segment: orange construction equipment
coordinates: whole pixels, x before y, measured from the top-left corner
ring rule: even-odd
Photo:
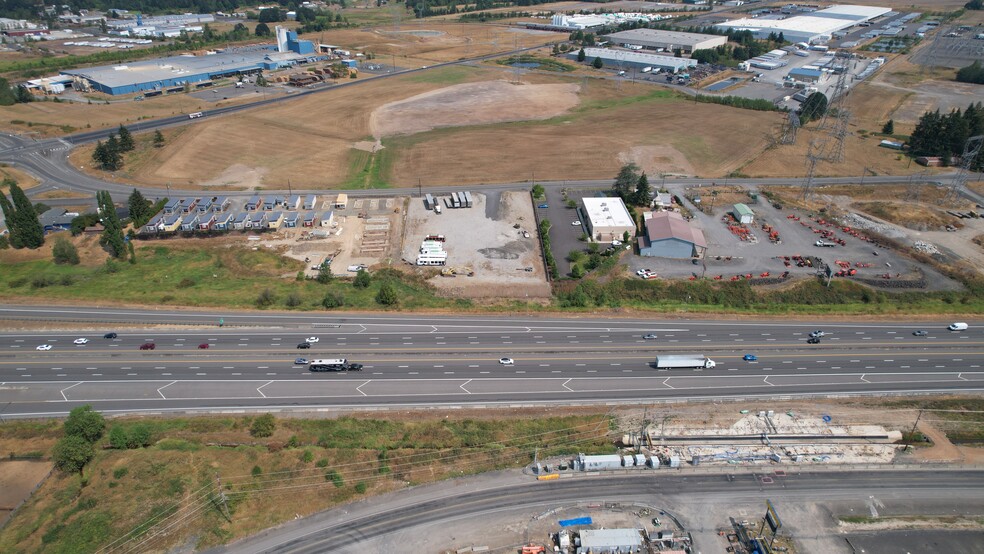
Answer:
[[[522,547],[522,554],[545,554],[545,547],[531,544]]]

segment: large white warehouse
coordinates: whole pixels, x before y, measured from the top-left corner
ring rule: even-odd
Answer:
[[[714,25],[722,29],[747,30],[752,32],[755,38],[764,39],[772,33],[782,33],[786,41],[813,43],[829,41],[833,33],[882,16],[891,12],[890,8],[850,5],[841,5],[813,12],[809,15],[795,16],[783,19],[747,18],[734,20]]]

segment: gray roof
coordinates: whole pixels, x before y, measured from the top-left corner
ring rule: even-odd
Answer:
[[[640,28],[613,33],[605,36],[611,41],[631,43],[636,41],[666,43],[671,43],[678,46],[686,46],[691,47],[709,40],[718,39],[726,39],[726,37],[715,35]]]

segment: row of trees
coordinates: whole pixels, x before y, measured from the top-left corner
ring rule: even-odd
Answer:
[[[645,173],[634,163],[630,163],[623,166],[616,177],[613,187],[613,192],[617,195],[621,197],[626,204],[635,204],[644,206],[648,206],[652,199],[652,191]]]
[[[950,164],[950,158],[962,155],[967,138],[984,134],[984,105],[980,102],[969,105],[964,111],[957,109],[942,115],[939,110],[923,113],[909,139],[910,153],[914,156],[924,156],[941,157],[945,166]],[[979,156],[975,162],[973,169],[980,170],[984,164],[984,156]]]
[[[13,179],[5,178],[2,185],[9,190],[11,198],[9,198],[0,190],[0,208],[4,215],[9,234],[9,244],[15,248],[38,248],[44,244],[44,232],[39,220],[37,211],[24,192]]]
[[[979,84],[984,84],[984,67],[982,67],[981,62],[975,60],[971,65],[958,70],[956,76],[956,80],[960,82]]]
[[[31,102],[35,99],[32,93],[22,86],[11,86],[7,79],[0,77],[0,106],[9,106],[18,103],[26,103]]]
[[[111,134],[106,142],[98,141],[92,156],[93,160],[101,170],[114,171],[121,169],[124,163],[123,156],[124,153],[131,151],[135,148],[135,143],[131,133],[125,126],[121,124],[118,131],[119,137],[115,134]],[[163,141],[163,135],[159,136]]]
[[[53,449],[53,460],[56,466],[63,471],[81,474],[84,467],[95,455],[94,443],[103,437],[106,424],[104,417],[99,413],[92,410],[91,406],[85,405],[72,410],[64,424],[64,430],[65,436],[56,443]]]

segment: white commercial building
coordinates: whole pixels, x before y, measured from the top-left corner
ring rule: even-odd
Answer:
[[[575,30],[582,30],[605,26],[615,25],[626,22],[651,22],[666,19],[673,16],[641,13],[602,13],[586,15],[574,15],[556,14],[551,17],[551,26]]]
[[[583,197],[582,201],[587,217],[588,230],[592,240],[607,242],[615,240],[622,240],[626,231],[630,237],[634,235],[636,227],[633,220],[621,198],[615,197]]]
[[[634,68],[641,70],[648,67],[654,72],[662,71],[675,74],[697,65],[697,61],[689,58],[679,58],[671,56],[649,53],[603,48],[584,48],[586,62],[590,63],[596,57],[601,59],[605,66],[629,70]],[[572,51],[566,56],[570,59],[577,59],[577,51]]]
[[[782,33],[785,41],[812,43],[829,41],[833,33],[882,16],[893,11],[889,8],[866,6],[854,6],[842,5],[813,12],[808,15],[795,16],[782,19],[748,18],[738,19],[714,25],[720,29],[750,30],[756,38],[763,39],[773,33],[777,34]]]
[[[631,47],[635,46],[647,50],[666,51],[671,52],[676,49],[680,49],[683,53],[690,54],[696,50],[709,49],[726,44],[728,38],[724,36],[641,28],[613,33],[605,36],[607,40],[621,46]]]

